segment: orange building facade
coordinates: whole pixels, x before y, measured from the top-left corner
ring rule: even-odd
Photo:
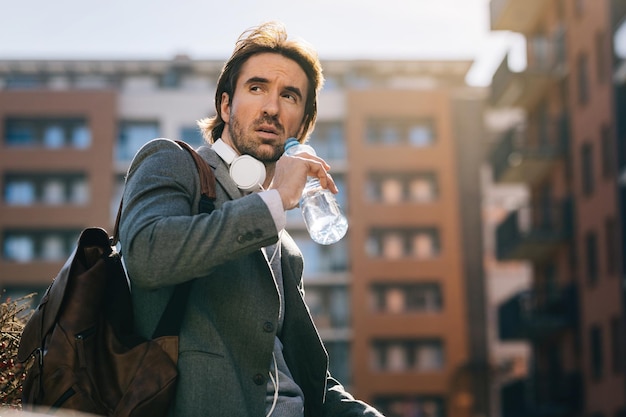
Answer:
[[[288,212],[287,227],[304,254],[306,299],[329,353],[331,372],[358,397],[377,405],[389,416],[468,416],[488,409],[487,371],[489,367],[485,331],[479,168],[484,158],[482,117],[485,90],[467,87],[464,80],[471,61],[327,61],[323,63],[327,82],[320,96],[318,123],[310,141],[319,155],[328,161],[341,191],[337,198],[348,214],[350,225],[347,237],[333,246],[320,246],[310,241],[298,210]],[[69,255],[81,228],[94,225],[112,228],[129,161],[142,144],[155,137],[182,139],[197,147],[203,142],[194,121],[213,113],[214,86],[222,61],[196,61],[180,56],[171,61],[0,61],[0,234],[2,253],[0,260],[0,286],[11,298],[35,291],[41,294]]]

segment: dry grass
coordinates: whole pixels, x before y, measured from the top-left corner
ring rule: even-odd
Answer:
[[[0,304],[0,407],[5,407],[21,409],[21,405],[22,383],[26,375],[26,366],[17,361],[17,355],[21,334],[25,324],[32,312],[31,303],[34,293],[14,300],[9,299],[3,300]]]

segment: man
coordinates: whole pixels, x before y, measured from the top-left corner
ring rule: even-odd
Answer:
[[[323,160],[311,155],[283,156],[284,143],[290,136],[305,141],[313,127],[317,112],[317,95],[323,81],[319,59],[305,44],[289,40],[281,24],[268,23],[243,33],[217,81],[216,116],[199,122],[210,145],[199,148],[199,153],[213,168],[218,183],[216,209],[210,213],[197,213],[200,194],[198,174],[190,156],[173,142],[165,139],[152,140],[138,152],[128,172],[120,231],[125,261],[131,281],[138,330],[146,336],[151,335],[176,284],[193,280],[180,334],[179,377],[175,402],[171,414],[178,416],[381,416],[376,410],[351,396],[327,371],[328,358],[303,300],[302,276],[303,262],[301,253],[284,229],[285,211],[296,207],[307,176],[317,176],[323,186],[336,193],[336,187]],[[254,179],[245,185],[233,168],[243,164],[243,180]]]

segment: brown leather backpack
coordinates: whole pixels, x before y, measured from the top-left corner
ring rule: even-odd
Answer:
[[[190,287],[190,282],[177,286],[151,340],[146,340],[134,332],[131,296],[120,254],[115,251],[121,207],[121,202],[112,239],[102,228],[87,228],[82,231],[75,250],[46,291],[40,303],[23,330],[18,353],[18,361],[23,362],[35,357],[23,385],[22,409],[52,412],[59,408],[70,409],[92,414],[111,416],[166,416],[175,393],[177,375],[178,335]],[[176,141],[191,154],[200,174],[202,194],[199,212],[211,212],[215,198],[215,178],[209,165],[185,142]]]

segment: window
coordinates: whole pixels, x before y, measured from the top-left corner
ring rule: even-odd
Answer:
[[[373,229],[366,243],[366,251],[369,256],[376,257],[383,257],[387,259],[413,258],[418,259],[429,259],[438,256],[440,249],[439,235],[436,229],[432,228],[426,228],[410,229],[405,228],[401,229]]]
[[[349,244],[349,240],[347,236],[342,239],[338,242],[332,245],[320,245],[312,241],[306,230],[298,229],[300,230],[289,231],[293,238],[296,242],[306,260],[305,266],[306,280],[313,280],[328,273],[335,273],[347,271],[349,267],[348,250]]]
[[[423,232],[414,234],[412,238],[412,251],[415,258],[422,259],[426,259],[434,257],[436,254],[437,248],[435,247],[435,243],[432,234],[428,232]]]
[[[576,16],[582,16],[582,15],[584,11],[584,4],[585,0],[573,0],[576,14],[578,15]]]
[[[180,86],[182,76],[185,72],[185,68],[181,67],[173,66],[168,68],[164,74],[160,78],[160,86],[163,88],[176,88]]]
[[[78,89],[105,89],[113,85],[113,81],[111,76],[94,74],[90,74],[86,75],[80,75],[74,77],[74,87]]]
[[[382,196],[382,200],[388,203],[397,203],[403,200],[403,184],[396,178],[387,178],[382,181],[381,186]]]
[[[545,70],[549,69],[550,59],[550,43],[544,34],[538,34],[540,35],[533,36],[530,40],[532,51],[532,56],[533,62],[529,63],[535,68],[538,69]]]
[[[414,120],[410,119],[386,120],[370,120],[366,129],[366,142],[373,145],[409,145],[415,147],[424,147],[433,145],[435,140],[435,134],[432,120]]]
[[[347,196],[348,194],[346,186],[345,175],[339,172],[337,173],[332,173],[332,177],[339,191],[335,196],[335,198],[340,207],[347,213],[349,209]]]
[[[69,184],[70,188],[70,194],[69,201],[74,204],[79,205],[84,205],[88,203],[90,198],[90,192],[87,180],[84,178],[80,177],[75,179]]]
[[[337,328],[344,328],[349,326],[350,306],[348,301],[349,299],[346,286],[308,285],[306,291],[305,297],[313,318],[316,324],[320,329]]]
[[[121,123],[119,130],[119,134],[116,149],[116,161],[124,163],[130,162],[138,150],[147,142],[159,136],[159,128],[157,122],[147,121],[126,121]]]
[[[411,202],[420,203],[426,203],[434,201],[437,198],[438,190],[435,173],[370,173],[367,178],[365,195],[370,202],[379,202],[389,204],[394,204]]]
[[[613,138],[611,129],[608,125],[604,124],[601,128],[600,137],[601,137],[602,157],[602,171],[603,177],[607,179],[611,179],[615,170],[616,161],[615,153],[616,155],[616,150],[614,146]]]
[[[613,373],[617,375],[621,374],[623,372],[624,362],[623,348],[624,344],[624,333],[622,329],[621,321],[619,317],[613,317],[610,322],[611,342],[611,353],[612,361],[611,365]]]
[[[155,91],[158,87],[158,80],[154,76],[150,75],[137,75],[135,76],[125,76],[122,80],[122,91],[127,92],[150,92]]]
[[[35,190],[35,185],[30,181],[22,179],[16,179],[9,182],[5,182],[5,186],[4,199],[7,205],[31,205],[36,201]]]
[[[91,132],[87,126],[78,125],[74,127],[71,133],[71,140],[72,146],[78,149],[85,149],[90,147],[91,143]]]
[[[6,89],[25,89],[40,88],[45,86],[46,82],[45,78],[41,75],[29,74],[12,74],[7,76],[6,81]]]
[[[603,375],[604,360],[603,353],[602,332],[600,327],[596,325],[591,327],[589,335],[590,338],[591,374],[594,379],[600,379]]]
[[[21,234],[7,234],[4,240],[4,257],[6,260],[20,262],[29,262],[35,258],[34,240],[29,236]]]
[[[556,29],[553,35],[553,61],[559,68],[567,65],[567,60],[566,29],[562,24],[558,29]],[[563,6],[560,2],[558,6]],[[559,20],[564,21],[564,18]]]
[[[181,128],[181,140],[182,140],[190,145],[195,149],[203,145],[204,143],[204,139],[199,127],[195,126],[190,127],[188,126]]]
[[[416,147],[423,147],[431,145],[434,139],[433,135],[432,126],[425,124],[414,124],[409,127],[408,136],[410,144]]]
[[[400,144],[400,131],[398,127],[389,125],[390,126],[385,126],[381,127],[380,132],[380,139],[383,144],[391,145]]]
[[[443,343],[439,340],[415,339],[405,339],[395,340],[391,340],[377,340],[373,342],[371,354],[371,365],[373,370],[391,372],[421,372],[438,371],[443,369],[444,363]]]
[[[71,204],[81,205],[86,204],[89,200],[89,189],[87,180],[85,175],[81,173],[46,172],[34,173],[15,173],[7,172],[4,178],[4,199],[6,204],[12,206],[26,206],[36,204],[54,205]]]
[[[442,309],[442,297],[440,284],[436,283],[414,283],[410,284],[396,283],[387,283],[383,284],[374,284],[370,290],[371,308],[374,312],[383,313],[399,314],[404,313],[439,313]]]
[[[585,238],[586,265],[587,265],[586,269],[587,279],[589,283],[594,283],[597,281],[599,268],[598,263],[598,258],[597,237],[595,232],[588,232]]]
[[[41,259],[48,261],[57,261],[62,260],[66,257],[65,246],[62,236],[56,235],[52,235],[46,236],[42,239],[42,250]]]
[[[5,260],[16,262],[28,262],[40,260],[47,261],[53,260],[55,261],[65,259],[72,251],[81,230],[47,230],[43,231],[19,230],[6,230],[4,234],[3,247],[3,256]]]
[[[616,274],[617,270],[617,266],[618,262],[620,262],[619,258],[618,249],[619,244],[618,241],[617,226],[616,222],[614,218],[606,218],[604,227],[605,231],[605,241],[606,249],[605,247],[606,257],[606,269],[608,275],[612,275]]]
[[[43,202],[48,205],[59,205],[63,203],[65,199],[64,187],[64,183],[57,179],[52,179],[44,182],[43,191]]]
[[[586,105],[589,99],[589,86],[588,63],[588,58],[586,54],[581,54],[578,58],[577,64],[578,86],[578,100],[580,105],[582,106]]]
[[[348,71],[344,76],[344,83],[347,87],[352,89],[361,90],[366,89],[371,87],[373,83],[371,76],[362,74],[355,71]]]
[[[347,156],[344,129],[343,123],[331,121],[321,121],[316,123],[315,128],[311,135],[309,144],[314,147],[316,154],[325,160],[329,161],[338,160],[345,160]]]
[[[63,147],[65,139],[64,136],[65,136],[64,131],[62,126],[54,124],[51,124],[45,127],[44,132],[43,140],[45,148],[59,148]]]
[[[14,147],[41,147],[51,149],[56,149],[68,147],[72,148],[83,149],[88,148],[91,143],[91,131],[85,120],[80,118],[37,118],[33,119],[19,118],[7,118],[5,125],[5,133],[4,142],[7,146]]]
[[[594,190],[594,180],[593,157],[593,149],[591,143],[584,143],[581,148],[581,160],[582,190],[584,195],[588,196],[592,194]]]
[[[436,180],[434,174],[414,178],[410,180],[409,185],[409,200],[417,202],[429,202],[434,200],[437,196],[437,189]]]
[[[444,417],[446,414],[444,407],[444,403],[443,399],[435,397],[426,397],[410,395],[394,396],[390,397],[384,396],[373,399],[373,405],[385,415],[391,417]]]
[[[352,374],[350,366],[350,347],[348,342],[344,341],[325,341],[324,345],[328,353],[329,361],[329,370],[333,377],[347,385],[351,384],[351,376]]]
[[[119,174],[115,176],[113,187],[113,197],[110,202],[110,220],[111,224],[114,224],[116,219],[120,204],[122,199],[125,186],[125,176]]]
[[[596,48],[595,46],[596,60],[596,65],[597,79],[598,83],[603,84],[607,81],[609,73],[611,73],[609,61],[608,50],[607,38],[606,33],[604,31],[596,33],[595,38]]]
[[[385,234],[382,238],[382,255],[387,259],[398,259],[405,256],[405,251],[403,235],[399,232],[390,232]]]

